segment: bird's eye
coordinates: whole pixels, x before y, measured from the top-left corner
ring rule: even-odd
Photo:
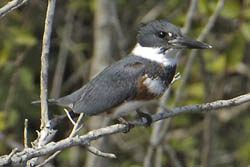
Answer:
[[[158,33],[158,37],[161,38],[165,38],[166,36],[166,32],[161,31]]]
[[[164,39],[170,40],[176,38],[176,35],[174,33],[170,32],[167,32],[161,31],[157,34],[159,38]]]

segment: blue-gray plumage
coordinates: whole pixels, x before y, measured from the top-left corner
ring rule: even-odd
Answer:
[[[177,53],[180,50],[184,48],[197,49],[202,49],[211,48],[211,46],[202,42],[187,39],[182,36],[179,28],[169,22],[160,20],[161,21],[154,21],[142,27],[139,32],[137,45],[127,57],[113,64],[105,69],[83,87],[69,95],[58,99],[50,99],[49,102],[69,108],[76,113],[84,113],[88,115],[96,115],[101,113],[120,109],[133,110],[139,107],[146,102],[161,96],[168,87],[172,80],[175,74],[177,61],[178,60]]]
[[[88,115],[95,115],[101,113],[119,105],[119,104],[135,100],[150,100],[160,95],[155,94],[151,93],[146,90],[141,92],[137,90],[141,88],[139,84],[141,78],[147,74],[149,78],[154,78],[159,77],[162,81],[165,90],[168,86],[174,77],[175,71],[176,66],[169,67],[159,66],[159,64],[155,62],[136,56],[129,56],[126,58],[121,60],[109,67],[108,67],[103,71],[96,77],[79,90],[72,94],[59,99],[55,101],[61,105],[70,107],[74,112],[78,113],[83,112]]]

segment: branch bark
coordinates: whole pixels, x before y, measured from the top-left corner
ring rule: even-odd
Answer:
[[[49,54],[51,38],[52,29],[53,19],[55,8],[56,0],[48,0],[48,5],[46,17],[45,24],[43,39],[42,51],[41,60],[41,70],[40,86],[41,96],[40,94],[41,102],[41,127],[43,127],[49,122],[48,105],[47,101],[48,97],[48,78],[49,58]]]
[[[21,164],[24,164],[29,160],[35,157],[38,157],[48,155],[60,150],[62,150],[73,146],[82,145],[86,145],[90,142],[97,139],[107,136],[127,131],[127,125],[123,124],[117,124],[91,131],[84,135],[80,136],[73,137],[69,137],[58,142],[52,142],[39,148],[27,148],[20,152],[15,152],[10,155],[0,156],[0,166],[6,165],[21,166]],[[245,103],[250,102],[250,93],[244,95],[236,97],[232,99],[226,100],[220,100],[209,103],[192,105],[188,106],[181,107],[177,107],[172,109],[165,109],[165,111],[152,115],[153,122],[176,116],[182,114],[190,112],[200,112],[204,113],[209,111],[216,110],[223,108],[236,106]],[[136,120],[132,123],[136,126],[134,127],[146,125],[147,121],[139,119],[141,120]]]
[[[0,18],[4,17],[4,16],[12,11],[17,8],[21,6],[28,1],[26,0],[14,0],[8,3],[4,6],[1,8],[0,9]]]

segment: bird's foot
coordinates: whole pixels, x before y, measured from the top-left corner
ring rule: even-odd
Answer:
[[[66,114],[66,115],[70,121],[75,127],[76,123],[76,121],[75,123],[74,118],[81,116],[80,115],[69,111],[67,108],[64,108],[64,110]],[[85,113],[83,116],[84,118]]]
[[[179,73],[175,74],[173,79],[170,84],[173,85],[177,80],[181,79],[181,74],[178,72]]]
[[[146,126],[150,126],[152,122],[152,119],[151,115],[143,112],[138,109],[136,111],[139,118],[142,118],[140,119],[145,118],[146,120]]]
[[[131,123],[125,120],[124,118],[120,117],[118,119],[120,123],[124,124],[124,126],[125,124],[127,128],[126,129],[124,132],[124,133],[128,133],[130,130],[130,129],[134,127],[134,124]]]

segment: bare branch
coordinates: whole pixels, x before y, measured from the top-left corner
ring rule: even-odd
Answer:
[[[33,143],[33,147],[35,148],[39,148],[45,145],[52,140],[55,134],[56,134],[56,130],[52,130],[52,125],[49,119],[48,109],[48,105],[47,101],[48,97],[48,78],[49,58],[49,53],[50,45],[53,20],[54,12],[55,10],[56,0],[48,0],[48,4],[45,23],[43,38],[42,50],[41,59],[40,90],[41,94],[40,93],[41,103],[41,123],[40,127],[41,131],[39,132],[38,133],[38,137]],[[28,162],[26,166],[33,166],[37,163],[38,159],[37,157]]]
[[[189,6],[188,12],[185,24],[183,28],[182,27],[182,31],[183,35],[186,35],[189,31],[190,30],[193,16],[196,10],[197,2],[197,0],[191,0],[191,2]]]
[[[83,119],[85,114],[83,113],[81,113],[75,125],[74,126],[72,131],[69,137],[74,137],[77,133],[81,127],[80,124],[82,120]]]
[[[18,150],[17,148],[14,148],[11,152],[7,157],[7,161],[10,162],[12,157],[13,157]]]
[[[163,148],[162,147],[158,147],[156,151],[155,160],[155,167],[162,167],[162,158]]]
[[[25,119],[24,128],[24,148],[28,148],[28,119]]]
[[[154,122],[155,121],[161,120],[166,118],[175,116],[181,114],[189,112],[204,112],[221,109],[222,108],[230,107],[239,105],[250,101],[250,93],[228,100],[220,100],[209,103],[192,105],[188,106],[181,107],[177,107],[173,109],[167,109],[166,112],[155,114],[152,117]]]
[[[68,110],[69,109],[64,108],[64,110],[67,116],[71,123],[72,123],[75,127],[76,123],[72,118]]]
[[[48,0],[48,5],[45,23],[45,25],[43,37],[42,54],[41,57],[41,78],[40,82],[41,92],[40,99],[41,97],[41,127],[44,127],[49,122],[48,109],[47,98],[48,100],[48,75],[49,61],[49,57],[50,41],[52,29],[53,19],[55,8],[56,0]]]
[[[172,85],[177,81],[180,79],[181,79],[181,75],[178,71],[177,75],[176,73],[173,79],[170,84]],[[166,99],[164,102],[165,104]]]
[[[127,131],[127,125],[123,124],[116,124],[106,127],[91,131],[84,135],[80,136],[73,137],[69,137],[60,141],[56,143],[52,142],[39,148],[32,148],[26,149],[13,155],[9,161],[8,156],[4,156],[0,157],[0,166],[3,165],[22,163],[26,163],[29,159],[46,155],[74,146],[81,145],[88,145],[90,141],[96,140],[105,136],[109,136],[110,135],[119,133]],[[154,122],[178,115],[190,112],[204,112],[216,110],[223,108],[235,106],[248,102],[250,102],[250,93],[244,95],[236,97],[232,99],[226,100],[220,100],[209,103],[192,105],[191,106],[177,107],[178,108],[169,109],[164,112],[157,113],[152,116],[153,123]],[[139,126],[146,125],[147,121],[145,119],[144,121],[140,120],[136,120],[132,122],[135,126]]]
[[[154,152],[155,149],[154,148],[151,144],[148,148],[147,153],[144,159],[143,166],[144,167],[151,167],[152,166],[151,162],[152,164],[152,159]]]
[[[104,157],[107,158],[114,158],[112,159],[117,158],[115,154],[109,153],[105,153],[92,146],[89,146],[87,147],[88,151],[89,151],[94,154],[98,156]]]
[[[198,50],[193,50],[191,53],[190,57],[189,57],[188,61],[184,70],[183,78],[181,84],[176,93],[175,101],[179,101],[185,85],[186,85],[187,80],[189,76],[193,62],[198,52]],[[211,17],[210,17],[208,22],[207,24],[198,38],[198,40],[203,41],[211,29],[214,25],[217,18],[224,4],[224,1],[226,0],[219,0],[216,7],[215,11]]]
[[[17,8],[21,6],[28,1],[26,0],[14,0],[8,3],[4,6],[1,8],[0,9],[0,18],[4,17],[4,16],[12,11]]]
[[[84,117],[84,113],[81,113],[76,123],[72,120],[70,120],[74,122],[73,124],[74,126],[70,135],[69,134],[69,138],[71,138],[75,136],[80,129],[81,128],[80,124],[82,120]],[[36,166],[37,167],[41,167],[45,165],[50,161],[54,159],[56,156],[60,154],[62,150],[60,150],[56,152],[48,158],[42,163]],[[68,115],[69,114],[67,109],[65,109],[65,111]],[[67,116],[72,119],[70,116],[71,115]]]

